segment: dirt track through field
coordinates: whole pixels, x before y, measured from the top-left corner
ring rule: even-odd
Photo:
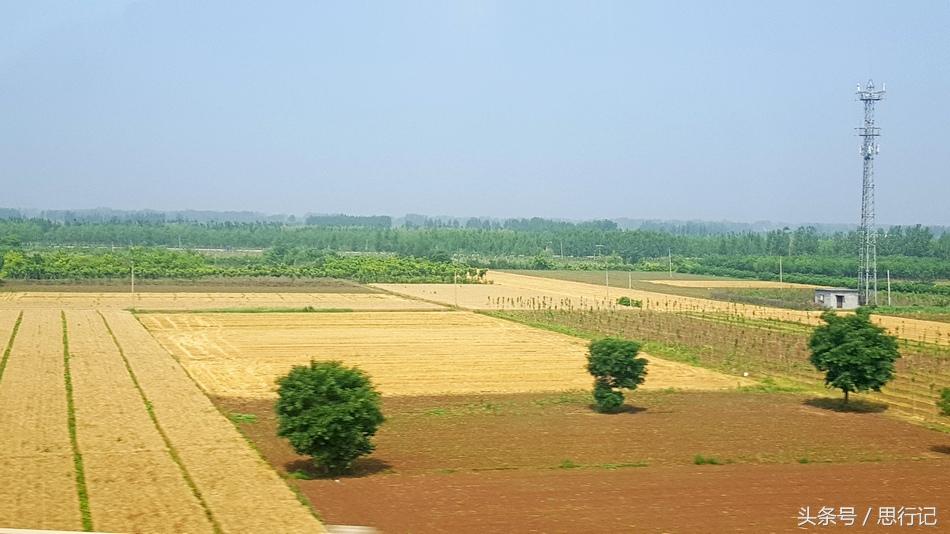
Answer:
[[[221,415],[180,366],[149,334],[130,313],[119,311],[107,311],[102,314],[113,331],[145,395],[152,405],[156,417],[224,532],[257,532],[262,533],[285,532],[323,532],[323,527],[297,499],[281,478],[253,451],[233,425]]]
[[[412,395],[554,391],[590,387],[591,377],[584,369],[587,341],[469,312],[433,312],[353,313],[331,314],[150,314],[140,317],[143,323],[182,363],[209,395],[268,398],[275,396],[275,379],[287,373],[293,365],[305,365],[311,360],[341,360],[366,370],[384,395]],[[743,380],[675,362],[652,359],[644,388],[724,389],[734,387]]]
[[[487,278],[493,282],[485,285],[466,284],[459,285],[443,284],[374,284],[375,287],[398,294],[440,303],[470,309],[538,309],[544,306],[579,309],[597,307],[604,309],[617,307],[614,300],[623,295],[641,301],[644,309],[665,312],[683,313],[726,314],[755,319],[779,320],[814,326],[821,324],[820,312],[794,310],[712,300],[621,288],[611,288],[585,283],[491,271]],[[874,321],[901,338],[950,346],[950,324],[888,316],[874,316]]]
[[[7,527],[80,530],[82,525],[76,487],[73,455],[68,432],[61,317],[57,310],[25,311],[0,384],[0,505],[0,525]],[[3,341],[9,340],[9,331],[5,327]],[[9,323],[9,317],[4,314],[3,323]]]
[[[188,310],[242,308],[301,308],[309,306],[318,309],[389,310],[425,310],[443,308],[441,306],[382,293],[301,293],[297,292],[225,293],[181,292],[146,292],[136,293],[134,300],[129,293],[112,292],[0,292],[0,309],[24,309],[45,308],[68,309],[128,309],[133,308],[145,310]]]
[[[173,533],[178,532],[200,533],[214,531],[200,503],[192,493],[157,429],[149,417],[145,406],[101,317],[95,311],[66,311],[78,441],[83,457],[93,523],[97,530],[111,532]]]

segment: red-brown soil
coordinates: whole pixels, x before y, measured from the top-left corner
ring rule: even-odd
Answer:
[[[734,531],[761,532],[795,530],[800,506],[933,506],[950,511],[950,436],[898,421],[880,413],[838,413],[805,396],[787,394],[638,392],[627,400],[637,408],[615,415],[593,414],[584,394],[384,398],[387,421],[376,436],[377,452],[358,462],[353,477],[295,481],[328,523],[370,525],[387,532],[464,532],[509,531],[582,532],[627,531],[709,532]],[[275,423],[270,402],[256,400],[216,399],[223,412],[257,414],[257,422],[239,425],[272,464],[283,472],[313,472],[309,464],[275,436]],[[716,459],[726,465],[693,465],[696,454]]]

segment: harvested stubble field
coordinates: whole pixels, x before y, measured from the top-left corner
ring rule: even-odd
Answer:
[[[251,293],[163,292],[137,292],[133,298],[130,293],[105,292],[41,291],[37,292],[0,292],[0,309],[36,309],[47,308],[70,309],[134,309],[153,310],[202,310],[240,308],[298,308],[311,307],[317,310],[328,309],[371,310],[377,311],[400,310],[426,310],[443,308],[438,305],[382,293],[329,293],[273,292]]]
[[[799,506],[936,506],[942,512],[950,503],[943,489],[950,481],[950,440],[948,436],[873,413],[845,413],[826,409],[808,395],[725,392],[638,391],[627,397],[632,409],[616,415],[593,414],[588,393],[463,396],[385,397],[383,407],[388,419],[378,434],[376,452],[357,462],[355,475],[341,478],[295,481],[330,523],[373,525],[385,532],[585,532],[606,530],[685,532],[795,532]],[[307,460],[295,454],[283,440],[276,439],[272,400],[217,398],[221,411],[256,415],[242,420],[241,427],[274,466],[286,472],[312,473]],[[698,453],[726,465],[693,465]]]
[[[65,385],[61,316],[57,310],[25,311],[0,380],[0,526],[65,530],[78,530],[82,528],[75,478],[74,461],[67,424],[67,399]],[[4,341],[9,340],[12,312],[4,312]]]
[[[487,278],[491,283],[486,285],[410,284],[377,284],[373,286],[389,292],[448,305],[457,305],[462,308],[486,310],[539,309],[607,309],[618,308],[614,300],[622,296],[641,301],[643,309],[662,312],[704,314],[723,314],[761,320],[775,320],[814,326],[821,323],[820,312],[786,309],[651,292],[634,289],[616,288],[608,288],[586,283],[521,275],[507,272],[491,271]],[[950,324],[888,316],[874,316],[874,321],[903,339],[950,346]]]
[[[0,380],[0,525],[20,528],[87,529],[122,532],[320,532],[322,526],[273,470],[265,464],[174,361],[128,312],[66,311],[25,309]],[[15,312],[1,311],[0,328],[9,335],[9,319]]]
[[[287,373],[293,365],[303,365],[312,360],[339,360],[367,371],[383,395],[418,395],[557,391],[589,387],[591,379],[585,370],[586,341],[468,312],[353,312],[329,314],[278,313],[252,314],[143,314],[139,319],[182,364],[207,393],[218,396],[273,398],[276,390],[275,379]],[[654,359],[644,388],[722,389],[735,387],[743,380],[683,364]]]

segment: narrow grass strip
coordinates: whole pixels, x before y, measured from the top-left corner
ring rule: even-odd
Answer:
[[[83,530],[89,532],[94,531],[89,502],[88,491],[86,484],[82,455],[79,449],[77,434],[73,388],[69,363],[70,357],[68,338],[68,330],[65,312],[61,311],[63,349],[64,363],[64,376],[67,399],[67,421],[73,453],[76,476],[76,484]]]
[[[152,422],[165,444],[172,459],[179,468],[186,483],[204,511],[206,516],[212,525],[214,532],[219,534],[223,532],[222,528],[184,464],[179,454],[156,417],[152,404],[142,388],[114,332],[103,314],[99,311],[98,313],[118,350],[127,371],[144,404],[146,410]]]
[[[21,324],[23,313],[21,310],[16,320],[10,337],[0,360],[0,382],[2,382],[4,371],[11,353],[13,344]]]

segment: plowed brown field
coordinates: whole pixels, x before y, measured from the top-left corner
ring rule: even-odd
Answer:
[[[72,449],[68,432],[61,317],[57,310],[25,311],[0,384],[0,525],[10,527],[67,530],[80,530],[82,526],[75,480]]]
[[[376,284],[375,287],[398,294],[430,301],[472,309],[531,309],[545,306],[580,309],[593,307],[608,308],[617,306],[613,301],[623,295],[641,301],[644,308],[657,311],[739,315],[753,319],[777,320],[812,325],[820,324],[820,312],[794,310],[712,300],[621,288],[610,288],[579,282],[552,279],[492,271],[487,278],[493,283],[485,285],[463,284],[458,286],[447,284]],[[874,316],[874,321],[901,338],[950,346],[950,324],[888,316]]]
[[[943,529],[950,500],[944,489],[950,482],[950,436],[908,424],[877,413],[844,413],[817,407],[807,396],[783,394],[639,391],[627,397],[634,410],[609,416],[591,413],[589,395],[522,395],[383,398],[387,421],[377,436],[377,450],[359,463],[355,477],[295,481],[330,523],[371,525],[385,532],[792,532],[797,530],[797,513],[801,506],[854,506],[863,511],[869,506],[936,506]],[[289,471],[307,469],[307,462],[276,436],[272,401],[217,399],[226,411],[257,414],[258,420],[240,425],[275,467]],[[693,465],[696,453],[717,458],[724,465]],[[833,531],[875,532],[874,518],[869,528],[856,526]],[[894,526],[877,532],[916,531]]]
[[[302,308],[308,306],[318,309],[389,310],[418,310],[439,309],[441,306],[382,293],[301,293],[295,292],[279,293],[273,292],[251,293],[146,292],[136,293],[134,298],[128,293],[106,292],[91,293],[77,292],[0,292],[0,309],[26,309],[45,308],[68,309],[105,309],[188,310],[239,308]]]
[[[276,378],[287,373],[291,367],[315,360],[340,360],[366,370],[384,395],[410,395],[558,391],[590,387],[591,377],[585,370],[586,341],[468,312],[416,312],[364,313],[356,312],[329,314],[148,314],[140,317],[144,325],[187,368],[190,375],[211,395],[246,397],[274,397]],[[742,380],[683,364],[653,358],[644,388],[733,389]]]

